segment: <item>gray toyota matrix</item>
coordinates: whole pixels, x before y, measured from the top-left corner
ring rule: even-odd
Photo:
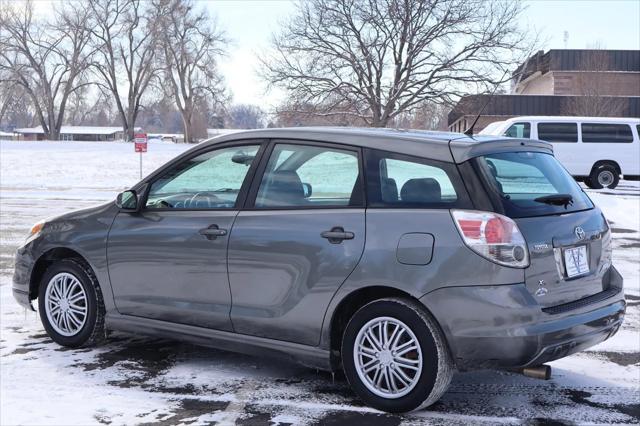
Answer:
[[[284,357],[319,369],[343,370],[353,390],[370,406],[393,413],[428,407],[444,394],[455,369],[537,367],[604,341],[619,330],[625,311],[623,280],[611,261],[611,232],[604,216],[556,160],[549,143],[506,138],[468,137],[461,134],[380,129],[299,128],[250,131],[215,138],[190,149],[105,205],[66,214],[36,224],[17,254],[12,289],[18,302],[30,309],[35,298],[45,330],[55,342],[72,348],[97,344],[104,339],[106,330],[118,330],[179,339],[227,350]]]

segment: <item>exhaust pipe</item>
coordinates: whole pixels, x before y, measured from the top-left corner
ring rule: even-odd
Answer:
[[[521,370],[521,373],[525,376],[533,378],[545,380],[549,380],[551,376],[551,366],[543,364],[536,366],[526,367]]]

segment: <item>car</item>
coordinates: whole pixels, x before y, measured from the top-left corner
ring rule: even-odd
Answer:
[[[352,389],[367,405],[389,412],[405,412],[430,406],[444,394],[455,370],[533,368],[604,341],[618,331],[625,314],[623,279],[611,262],[611,231],[605,217],[553,156],[550,144],[534,140],[393,129],[298,128],[257,130],[221,136],[198,145],[163,166],[107,204],[73,212],[35,224],[16,256],[13,293],[19,303],[30,308],[35,299],[44,328],[54,342],[74,349],[103,342],[108,329],[182,340],[232,351],[284,358],[321,370],[343,371]]]
[[[596,189],[606,188],[613,189],[618,185],[621,174],[627,180],[640,180],[640,119],[628,118],[553,116],[549,117],[539,116],[525,116],[492,123],[482,130],[480,134],[538,139],[552,143],[556,157],[578,181],[583,181],[589,188]]]

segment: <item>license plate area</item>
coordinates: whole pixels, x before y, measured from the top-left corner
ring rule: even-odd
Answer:
[[[572,278],[589,273],[589,263],[587,245],[582,245],[573,247],[562,249],[565,273],[567,278]]]

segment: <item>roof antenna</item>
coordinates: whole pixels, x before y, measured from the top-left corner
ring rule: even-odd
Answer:
[[[509,71],[506,69],[499,83],[496,84],[488,99],[484,104],[476,116],[470,127],[466,129],[463,133],[468,136],[472,138],[474,128],[485,109],[490,102],[492,98],[495,94],[500,84]]]

